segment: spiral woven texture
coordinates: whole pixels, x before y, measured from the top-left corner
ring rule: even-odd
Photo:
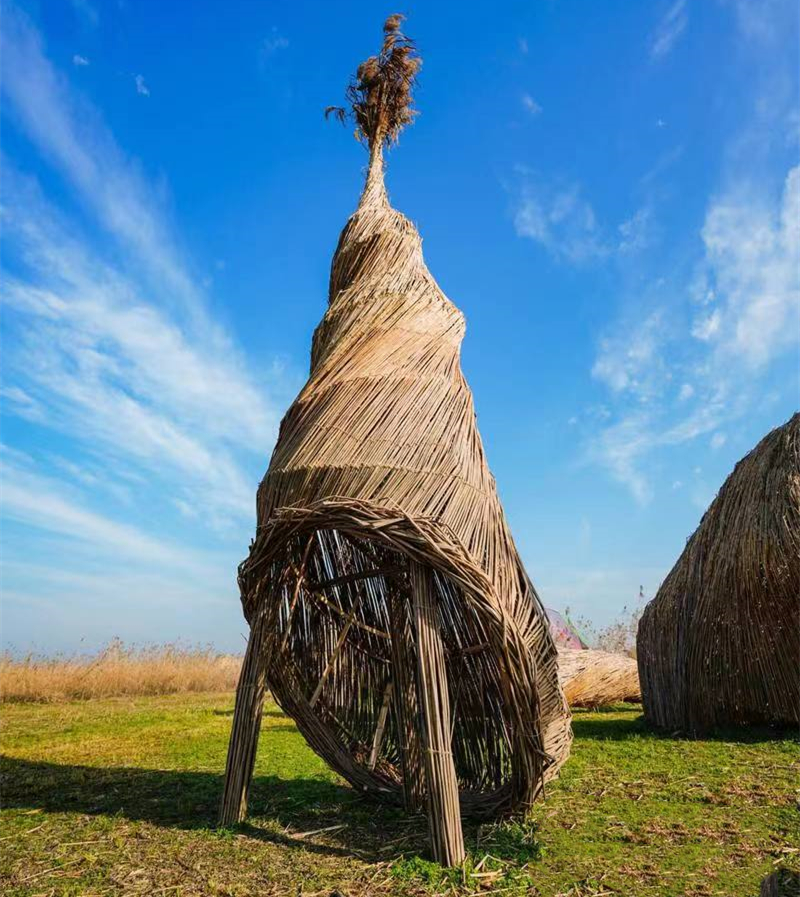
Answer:
[[[403,647],[392,608],[409,621],[410,562],[432,570],[438,625],[444,647],[452,725],[452,748],[463,810],[492,815],[529,804],[568,755],[571,738],[569,715],[557,677],[557,656],[544,609],[524,569],[507,526],[477,428],[472,397],[459,365],[464,316],[445,296],[425,266],[416,227],[389,204],[383,182],[382,146],[372,146],[367,182],[358,207],[342,232],[332,264],[328,308],[313,337],[310,378],[284,418],[268,471],[258,490],[258,534],[240,571],[242,602],[248,620],[265,613],[269,635],[267,680],[274,697],[293,718],[313,749],[357,787],[393,799],[403,793],[401,718],[385,711],[409,676],[413,687],[417,641],[413,629]],[[407,658],[401,683],[395,669],[399,655]]]

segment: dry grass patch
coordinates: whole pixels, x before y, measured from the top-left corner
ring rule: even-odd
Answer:
[[[193,692],[221,692],[235,689],[242,658],[219,653],[208,647],[190,647],[173,644],[143,647],[125,646],[120,640],[115,640],[97,654],[47,658],[32,654],[20,659],[7,653],[0,656],[0,699],[4,702],[48,702],[119,696],[154,695]]]

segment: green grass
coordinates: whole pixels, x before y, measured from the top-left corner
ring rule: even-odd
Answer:
[[[0,892],[6,895],[319,895],[497,894],[584,897],[591,895],[680,895],[738,897],[757,895],[761,878],[778,867],[797,865],[798,825],[792,790],[797,782],[798,746],[770,732],[749,732],[705,741],[660,737],[644,728],[638,707],[575,714],[573,756],[528,821],[465,827],[469,856],[463,869],[444,870],[427,860],[426,820],[369,802],[340,781],[305,744],[290,721],[273,704],[266,709],[248,823],[234,831],[216,830],[215,820],[231,718],[231,695],[187,695],[40,705],[3,706],[2,829],[0,844]]]

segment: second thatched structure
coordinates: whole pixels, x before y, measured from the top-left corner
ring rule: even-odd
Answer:
[[[795,414],[788,422],[772,431],[734,468],[652,602],[646,608],[638,628],[637,653],[645,716],[653,726],[697,733],[728,724],[769,723],[797,724],[800,720],[800,691],[798,680],[800,665],[800,414]]]

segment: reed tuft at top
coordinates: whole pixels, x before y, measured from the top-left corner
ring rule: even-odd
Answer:
[[[360,64],[354,77],[345,94],[350,109],[339,106],[328,106],[325,111],[326,118],[332,115],[343,124],[349,117],[356,123],[355,137],[372,148],[381,145],[391,146],[397,142],[401,130],[415,119],[418,112],[413,106],[413,89],[422,62],[413,40],[407,37],[400,28],[405,17],[399,13],[388,17],[383,26],[384,37],[380,54],[370,57]]]

